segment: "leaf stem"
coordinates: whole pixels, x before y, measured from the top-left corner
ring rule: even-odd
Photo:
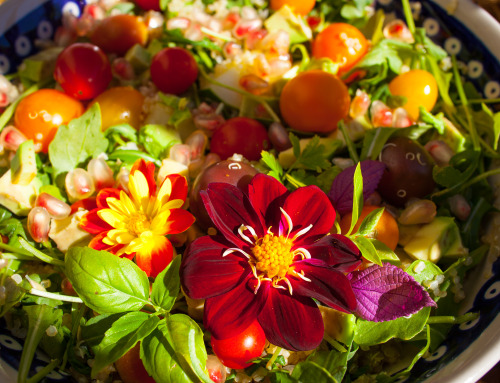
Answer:
[[[416,30],[412,12],[409,0],[402,0],[402,4],[405,17],[408,28],[410,32],[414,35]]]
[[[274,351],[272,356],[266,365],[266,369],[271,370],[275,361],[280,354],[282,349],[281,347],[276,347],[275,351]]]
[[[26,383],[36,383],[40,381],[41,380],[53,370],[56,368],[60,361],[58,359],[54,359],[48,364],[40,370],[34,375],[28,379],[27,378]]]
[[[338,341],[331,337],[325,332],[324,337],[325,340],[334,348],[338,351],[342,353],[344,353],[348,351],[346,348],[341,345]]]
[[[348,135],[344,122],[345,121],[340,121],[338,125],[338,127],[342,133],[343,136],[351,158],[355,163],[359,163],[359,157],[352,141]]]
[[[83,302],[79,297],[75,297],[71,296],[57,294],[39,290],[32,288],[29,292],[30,294],[50,299],[64,301],[64,302],[79,303],[83,303]]]
[[[479,313],[476,313],[470,312],[463,315],[457,317],[453,316],[432,316],[428,318],[427,323],[428,324],[460,324],[471,321],[475,319],[479,316]]]
[[[57,266],[64,267],[65,264],[63,260],[58,259],[51,257],[48,255],[38,250],[28,243],[24,238],[20,237],[18,237],[19,242],[23,249],[27,251],[34,256],[42,261],[52,265]]]

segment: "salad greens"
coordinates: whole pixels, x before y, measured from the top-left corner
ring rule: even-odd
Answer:
[[[371,8],[372,0],[318,0],[307,16],[296,13],[292,5],[272,10],[267,2],[202,0],[186,2],[159,0],[159,12],[145,12],[136,4],[120,0],[104,11],[161,20],[166,25],[153,31],[147,44],[133,46],[125,56],[134,74],[129,79],[115,72],[112,86],[129,86],[141,91],[143,102],[140,127],[125,119],[103,131],[106,108],[92,101],[81,116],[60,124],[46,152],[36,152],[36,170],[10,160],[21,143],[9,137],[26,140],[15,116],[18,105],[40,89],[56,87],[51,73],[30,80],[31,86],[23,89],[20,73],[11,76],[11,86],[21,90],[0,115],[2,145],[0,191],[0,316],[11,330],[25,337],[17,382],[39,382],[55,368],[109,382],[117,376],[111,366],[137,347],[144,369],[157,383],[267,381],[274,383],[393,382],[410,374],[416,362],[438,348],[453,325],[476,319],[478,313],[462,313],[459,303],[464,299],[463,282],[487,256],[490,244],[482,242],[485,219],[496,210],[487,178],[500,173],[492,166],[499,157],[500,117],[479,94],[462,76],[459,63],[415,25],[408,0],[402,1],[407,37],[392,34],[386,14]],[[307,71],[320,71],[344,80],[351,108],[334,129],[324,134],[296,129],[284,116],[279,95],[292,79]],[[211,183],[197,196],[189,195],[210,165],[222,159],[211,151],[210,139],[225,122],[236,117],[262,122],[272,144],[259,149],[258,159],[250,161],[237,155],[229,159],[232,170],[248,166],[271,177],[254,177],[246,194],[234,184]],[[244,368],[229,368],[213,355],[213,339],[219,339],[214,321],[226,321],[235,303],[224,294],[232,290],[241,292],[241,304],[263,327],[267,342]],[[400,137],[429,154],[431,191],[399,205],[382,193],[390,163],[382,159]],[[190,52],[197,66],[198,80],[179,95],[159,91],[151,81],[150,64],[164,47],[179,47]],[[314,54],[315,37],[334,23],[347,23],[360,29],[372,44],[353,66],[344,70],[341,63]],[[291,327],[302,306],[318,308],[315,318],[324,325],[324,334],[313,348],[302,349],[283,325],[270,335],[265,306],[274,298],[273,312],[283,312]],[[391,88],[391,80],[411,70],[424,70],[433,76],[439,96],[431,109],[420,105],[418,119],[411,119],[405,109],[410,99]],[[294,256],[288,261],[257,258],[257,249],[272,236],[284,239],[281,246]],[[398,228],[396,249],[391,247],[379,235],[387,213]],[[48,353],[52,361],[34,375],[29,372],[37,348]],[[238,36],[238,20],[230,29],[224,25],[247,14],[259,27]],[[313,192],[327,202],[323,208],[333,216],[313,219],[316,201],[304,201]],[[195,207],[198,196],[216,227],[204,228]],[[319,263],[343,290],[312,271]],[[236,259],[251,271],[246,278],[237,266],[229,266]],[[196,17],[219,23],[220,30],[200,24]],[[26,173],[26,183],[11,175],[12,168]],[[303,338],[313,337],[314,326],[306,323]],[[261,299],[258,316],[252,302],[269,293],[272,298]],[[262,233],[252,223],[269,224]],[[250,127],[241,141],[252,141]],[[350,218],[347,230],[340,228],[345,217]],[[323,222],[330,219],[333,223],[321,233]],[[250,325],[251,321],[244,317],[233,320]],[[370,213],[362,215],[368,205],[376,205]],[[288,65],[283,71],[272,72],[279,65]],[[423,166],[426,161],[409,151],[418,161]],[[398,303],[410,311],[398,313]],[[282,216],[271,214],[277,206]],[[411,222],[400,222],[404,213]],[[311,301],[305,305],[304,290]],[[233,330],[240,324],[226,323]],[[300,205],[295,215],[287,214]]]

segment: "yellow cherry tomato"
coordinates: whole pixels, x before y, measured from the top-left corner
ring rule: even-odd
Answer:
[[[406,97],[407,101],[403,106],[410,116],[412,120],[416,121],[419,116],[419,107],[423,106],[426,111],[431,111],[435,104],[438,96],[438,88],[436,80],[432,74],[424,70],[418,69],[414,69],[399,75],[392,80],[389,84],[389,90],[393,95]]]
[[[307,15],[314,7],[316,0],[270,0],[270,9],[277,11],[282,7],[286,5],[296,14],[303,15]]]
[[[105,130],[110,127],[115,125],[127,123],[134,127],[135,129],[139,129],[141,125],[141,120],[142,108],[144,101],[144,96],[138,91],[131,87],[115,87],[107,90],[94,99],[93,103],[99,103],[101,109],[102,119],[102,130]]]
[[[60,125],[65,125],[73,119],[78,117],[84,112],[84,108],[80,101],[60,91],[53,89],[41,89],[23,98],[17,107],[15,112],[14,119],[15,126],[29,139],[34,141],[36,151],[40,151],[47,153],[49,144],[54,137]]]

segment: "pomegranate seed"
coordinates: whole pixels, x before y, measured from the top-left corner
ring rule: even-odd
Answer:
[[[240,20],[240,16],[238,13],[234,12],[230,12],[226,17],[224,20],[223,24],[223,28],[226,29],[230,29],[234,27],[239,21]]]
[[[388,39],[398,40],[403,42],[412,43],[414,42],[413,35],[409,30],[405,22],[399,19],[397,19],[390,22],[384,27],[383,32],[384,36]]]
[[[448,201],[450,205],[450,210],[459,220],[464,221],[469,217],[471,211],[471,207],[463,195],[458,194],[449,198]]]
[[[274,148],[279,152],[287,149],[293,146],[292,145],[287,131],[281,123],[277,122],[273,122],[269,127],[268,134],[270,140]]]
[[[171,147],[169,154],[169,158],[175,161],[185,165],[188,166],[190,162],[191,158],[191,147],[187,145],[183,144],[176,144]]]
[[[191,24],[191,22],[188,18],[182,17],[176,17],[168,20],[166,26],[167,26],[167,30],[171,30],[178,29],[185,30],[189,28]]]
[[[58,219],[62,219],[68,217],[71,211],[71,207],[67,204],[59,199],[47,193],[42,193],[37,196],[35,203],[35,206],[45,208],[52,218]]]
[[[226,381],[226,368],[215,355],[208,355],[207,357],[206,368],[208,372],[210,379],[215,383],[221,383]]]
[[[314,29],[319,26],[319,25],[321,22],[321,17],[317,16],[311,16],[307,17],[307,22],[310,28]]]
[[[290,43],[290,37],[289,33],[282,30],[277,30],[270,33],[265,36],[262,40],[260,44],[261,49],[269,52],[272,54],[283,55],[287,55],[289,51]]]
[[[253,74],[249,74],[241,77],[239,81],[239,85],[247,91],[253,94],[258,95],[265,93],[270,89],[269,83],[263,79]]]
[[[258,54],[255,58],[253,64],[254,64],[254,68],[256,71],[256,75],[263,77],[269,76],[271,72],[271,68],[268,61],[267,60],[266,56],[263,54]]]
[[[224,49],[225,56],[228,58],[234,58],[242,54],[243,51],[241,45],[238,44],[234,42],[229,42],[225,44],[223,49]]]
[[[390,108],[389,108],[381,101],[377,100],[372,103],[370,109],[372,124],[376,127],[392,127],[393,114]]]
[[[89,4],[85,6],[83,13],[83,15],[88,15],[94,19],[95,20],[101,20],[105,18],[106,16],[106,11],[100,5],[96,4]]]
[[[135,75],[134,69],[132,65],[129,61],[122,57],[118,57],[113,60],[112,65],[112,70],[115,76],[121,80],[130,81],[134,79]]]
[[[185,139],[185,144],[189,146],[191,150],[190,156],[191,160],[200,159],[203,155],[205,151],[208,144],[208,138],[206,134],[201,130],[196,130],[188,136],[186,140]]]
[[[453,151],[444,141],[438,140],[433,140],[428,142],[425,146],[425,148],[430,154],[433,158],[438,166],[447,166],[455,153]]]
[[[192,23],[185,33],[185,37],[193,41],[199,41],[203,39],[204,35],[201,31],[201,25]]]
[[[28,215],[27,226],[29,232],[34,241],[39,243],[47,241],[50,228],[50,216],[46,209],[38,206],[31,209]]]
[[[242,38],[244,37],[252,31],[256,31],[259,30],[262,26],[262,20],[258,18],[254,18],[256,19],[251,19],[247,20],[243,19],[239,21],[233,29],[233,35],[237,38]]]
[[[351,102],[350,106],[349,115],[353,118],[360,117],[366,114],[370,105],[370,98],[368,94],[360,89],[357,89],[355,96]]]
[[[61,287],[63,294],[73,296],[77,296],[77,294],[73,287],[72,283],[70,282],[68,278],[64,278],[61,283]]]
[[[99,157],[89,161],[87,168],[88,172],[93,180],[96,189],[98,190],[109,187],[113,187],[115,183],[112,170],[104,159]]]
[[[433,220],[436,215],[436,211],[437,209],[435,203],[429,200],[413,200],[408,204],[402,212],[398,219],[398,222],[404,225],[421,224],[429,223]]]
[[[129,168],[121,167],[116,178],[116,180],[120,188],[127,192],[128,192],[128,185],[130,172]]]
[[[275,76],[280,76],[284,74],[290,70],[292,66],[291,59],[290,61],[290,57],[287,53],[287,55],[282,55],[273,57],[268,60],[270,71],[269,75],[274,77]]]
[[[65,180],[65,184],[67,193],[71,201],[81,200],[90,197],[94,193],[95,189],[92,177],[90,175],[87,171],[81,168],[77,168],[67,173]]]
[[[0,143],[6,150],[16,151],[21,144],[27,140],[23,133],[21,133],[18,129],[13,126],[9,125],[2,130],[0,134]]]
[[[257,48],[261,46],[262,39],[267,35],[267,31],[263,29],[259,29],[257,30],[253,30],[249,31],[246,35],[245,44],[246,49],[251,50],[257,49]]]
[[[405,109],[401,107],[397,107],[393,112],[392,126],[396,128],[405,128],[410,126],[414,124],[413,123]]]

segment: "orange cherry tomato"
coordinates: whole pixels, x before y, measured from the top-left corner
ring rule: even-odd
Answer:
[[[392,80],[389,84],[389,90],[394,95],[406,97],[407,101],[403,106],[414,122],[419,118],[419,107],[423,106],[426,111],[431,111],[437,101],[438,93],[438,88],[436,80],[432,74],[424,70],[419,69],[415,69],[399,75]]]
[[[292,9],[295,14],[303,15],[307,15],[314,7],[316,0],[270,0],[270,8],[276,11],[285,5]]]
[[[386,245],[392,250],[396,248],[399,238],[399,230],[398,225],[394,217],[385,209],[379,220],[375,229],[375,238]],[[365,217],[374,210],[381,207],[379,206],[364,206],[362,210],[359,218],[354,228],[353,232],[357,231]],[[346,234],[350,228],[352,217],[350,212],[349,214],[344,215],[340,221],[341,234]]]
[[[120,376],[121,380],[125,383],[155,383],[155,381],[147,372],[140,358],[140,343],[138,342],[135,346],[119,359],[115,362],[115,366]]]
[[[283,118],[292,129],[305,132],[326,133],[336,130],[338,122],[346,117],[349,111],[350,99],[347,86],[336,76],[330,73],[319,70],[313,70],[300,73],[285,85],[280,97],[280,110]]]
[[[115,53],[119,55],[123,55],[135,44],[145,45],[148,38],[148,33],[146,25],[138,17],[127,14],[120,14],[113,16],[107,17],[97,24],[89,36],[92,43],[98,46],[108,53]]]
[[[141,118],[142,108],[144,101],[144,96],[138,91],[131,87],[115,87],[107,90],[94,99],[93,103],[99,103],[101,109],[102,121],[102,131],[112,126],[125,123],[129,124],[138,130],[141,125]]]
[[[54,137],[59,126],[67,124],[73,119],[82,115],[84,108],[80,101],[60,91],[52,89],[41,89],[25,97],[17,106],[14,117],[15,125],[27,138],[33,140],[37,151],[41,151],[47,153],[49,144]]]
[[[368,43],[366,39],[359,29],[347,23],[333,23],[319,33],[313,42],[312,49],[312,55],[316,58],[329,58],[335,63],[339,64],[339,74],[347,73],[365,54],[368,48]]]

